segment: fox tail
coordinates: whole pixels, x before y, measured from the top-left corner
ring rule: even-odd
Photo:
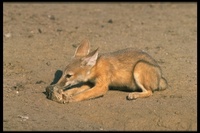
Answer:
[[[167,88],[168,84],[165,78],[162,77],[159,84],[159,90],[165,90]]]

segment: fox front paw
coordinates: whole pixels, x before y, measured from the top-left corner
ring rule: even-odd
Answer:
[[[62,97],[61,103],[63,103],[63,104],[71,102],[72,98],[72,95],[64,94],[63,92]]]

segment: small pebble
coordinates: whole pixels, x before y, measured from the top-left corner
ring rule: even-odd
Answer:
[[[113,20],[111,18],[109,21],[108,19],[108,23],[113,23]]]
[[[48,18],[52,20],[55,20],[55,17],[52,15],[48,15]]]
[[[6,33],[5,36],[6,37],[8,38],[11,37],[11,33]]]

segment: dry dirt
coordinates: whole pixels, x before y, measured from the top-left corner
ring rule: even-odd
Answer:
[[[127,130],[131,131],[142,130],[148,131],[157,130],[197,130],[197,3],[3,3],[3,131],[48,130],[63,130],[67,131],[72,130],[102,130]],[[168,80],[169,86],[166,91],[155,92],[152,97],[130,101],[126,100],[128,92],[122,91],[111,90],[103,97],[87,101],[65,104],[60,104],[47,99],[44,93],[45,87],[56,81],[58,76],[72,56],[77,45],[84,37],[90,40],[92,50],[99,47],[100,53],[113,51],[129,47],[136,47],[145,50],[158,61],[162,69],[164,77]]]

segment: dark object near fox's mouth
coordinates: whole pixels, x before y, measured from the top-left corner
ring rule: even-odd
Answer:
[[[47,98],[52,100],[52,98],[53,98],[55,93],[59,93],[59,89],[63,89],[62,88],[55,85],[50,85],[46,87],[46,94]]]
[[[56,85],[50,85],[46,87],[46,97],[49,99],[51,99],[53,91],[54,91],[54,86]]]
[[[62,99],[66,97],[63,96],[63,89],[65,89],[57,85],[50,85],[46,87],[46,95],[47,99],[49,99],[56,102],[60,103],[64,103],[63,102],[64,99]]]

